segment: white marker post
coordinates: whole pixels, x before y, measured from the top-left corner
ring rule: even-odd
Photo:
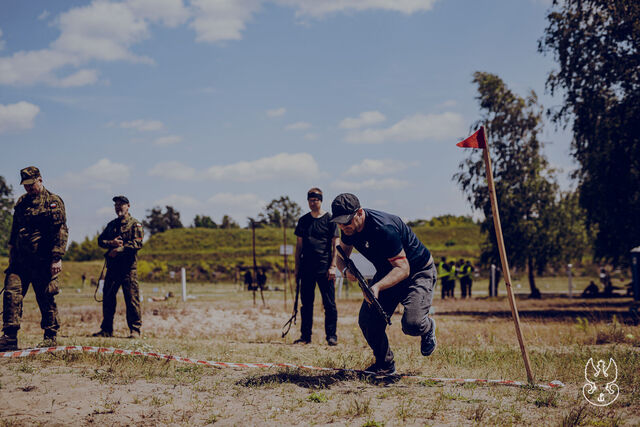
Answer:
[[[186,302],[187,298],[186,276],[186,271],[184,267],[182,267],[181,270],[182,293],[182,298],[183,302]]]
[[[569,298],[571,298],[573,297],[572,293],[573,289],[572,282],[572,264],[568,264],[567,267],[568,280],[568,284]]]

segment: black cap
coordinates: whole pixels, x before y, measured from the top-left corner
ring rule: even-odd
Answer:
[[[128,198],[123,195],[121,195],[113,197],[113,202],[118,203],[118,202],[126,204],[130,204]]]
[[[361,206],[358,198],[354,195],[350,193],[342,193],[334,199],[331,206],[332,212],[331,222],[342,224],[349,223],[355,215],[358,210]]]

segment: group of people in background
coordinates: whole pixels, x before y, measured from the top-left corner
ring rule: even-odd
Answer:
[[[454,293],[456,280],[460,281],[461,298],[471,297],[472,293],[473,275],[475,269],[469,260],[459,259],[457,262],[453,260],[447,261],[447,257],[442,257],[437,267],[438,271],[438,277],[441,283],[441,299],[454,298]]]
[[[65,254],[68,237],[65,205],[61,198],[44,187],[40,170],[33,165],[20,170],[21,180],[20,185],[24,186],[26,193],[20,197],[15,205],[9,241],[9,265],[5,272],[3,303],[3,334],[0,338],[0,351],[18,350],[18,337],[23,309],[23,300],[31,284],[34,290],[37,303],[41,313],[41,327],[44,332],[43,340],[37,347],[51,347],[57,345],[57,336],[60,325],[55,297],[59,292],[58,277],[62,270],[62,258]],[[117,218],[108,223],[98,238],[98,245],[106,250],[105,265],[106,271],[103,294],[103,319],[100,330],[92,335],[98,337],[111,337],[113,333],[113,324],[116,307],[116,295],[121,285],[124,293],[127,323],[130,330],[129,338],[138,338],[142,328],[139,289],[137,279],[137,253],[143,243],[143,225],[129,214],[130,202],[122,195],[112,198]]]

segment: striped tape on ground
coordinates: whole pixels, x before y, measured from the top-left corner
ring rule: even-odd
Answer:
[[[287,368],[339,372],[346,372],[364,374],[368,372],[352,369],[319,367],[308,365],[298,365],[287,363],[238,363],[202,360],[151,352],[143,352],[134,350],[89,346],[58,346],[56,347],[27,349],[15,351],[1,352],[0,358],[18,358],[64,351],[76,351],[92,353],[139,356],[175,361],[197,365],[225,368]],[[522,387],[530,385],[524,382],[507,380],[483,379],[437,378],[409,375],[401,375],[402,378],[409,378],[427,381],[450,383],[466,383],[493,384]],[[545,384],[537,384],[534,386],[545,389],[552,389],[564,387],[562,382],[555,380]]]

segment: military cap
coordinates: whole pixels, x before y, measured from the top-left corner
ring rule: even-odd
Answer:
[[[331,222],[342,224],[348,224],[352,219],[360,208],[360,203],[357,197],[350,193],[342,193],[336,197],[332,203],[332,213]]]
[[[24,168],[20,171],[21,176],[21,180],[20,185],[29,185],[35,182],[37,178],[41,177],[40,171],[37,167],[33,166],[28,167]]]
[[[118,203],[118,202],[126,204],[130,204],[128,198],[123,195],[119,195],[112,198],[113,202]]]

